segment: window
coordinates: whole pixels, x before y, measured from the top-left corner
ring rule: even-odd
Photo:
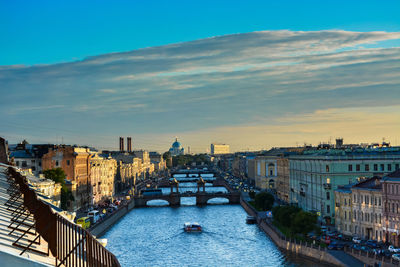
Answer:
[[[388,171],[391,171],[392,170],[392,166],[393,165],[389,164],[387,166]]]
[[[56,166],[59,166],[59,163],[57,159],[56,162]]]
[[[19,167],[19,161],[16,161],[16,166]]]
[[[354,201],[354,203],[358,202],[356,200],[356,195],[353,195]]]
[[[384,169],[384,164],[380,164],[380,171],[384,171],[385,167]]]
[[[326,165],[326,172],[329,172],[329,165]]]
[[[327,205],[327,212],[329,215],[330,211],[330,205]]]
[[[34,164],[35,164],[35,160],[31,160],[31,163]]]
[[[330,192],[326,192],[326,199],[329,200],[330,200]]]
[[[327,178],[326,182],[328,183],[326,184],[330,184],[330,178]]]
[[[27,167],[27,162],[26,161],[22,161],[22,167]]]
[[[381,198],[379,196],[379,206],[381,206]]]
[[[357,164],[356,167],[356,171],[360,171],[360,164]]]
[[[395,164],[395,169],[398,170],[400,169],[400,168],[399,164]]]
[[[347,199],[345,197],[344,201],[344,205],[347,206]]]
[[[374,171],[378,171],[378,165],[376,164],[374,164]]]
[[[41,166],[41,161],[39,161],[38,165]]]
[[[32,171],[36,171],[36,170],[35,166],[31,166]]]
[[[67,164],[69,167],[70,163],[70,160],[67,160]]]
[[[346,221],[347,219],[347,212],[345,210],[344,214],[345,216],[344,217]]]
[[[353,215],[354,213],[354,218],[356,221],[357,217],[356,219],[357,215],[356,217],[356,212],[355,209]]]
[[[353,171],[353,166],[354,165],[350,164],[348,166],[348,171]]]
[[[366,164],[365,167],[365,171],[369,171],[370,170],[369,165],[370,164]]]

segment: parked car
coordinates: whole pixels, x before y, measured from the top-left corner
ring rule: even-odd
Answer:
[[[82,217],[78,219],[77,220],[77,224],[81,226],[83,229],[87,229],[89,228],[91,224],[90,219],[89,217]]]
[[[393,253],[397,253],[400,252],[400,248],[397,248],[392,245],[391,244],[388,248],[389,251]]]
[[[352,239],[353,243],[358,244],[362,243],[361,242],[361,238],[357,237],[353,237]]]
[[[377,242],[378,241],[372,240],[367,240],[366,245],[372,248],[377,248],[378,247]]]
[[[331,238],[328,236],[321,236],[321,242],[322,242],[329,245],[331,242]]]
[[[316,233],[312,232],[309,232],[307,235],[308,238],[315,240],[317,239],[317,237]]]
[[[92,224],[98,223],[97,222],[100,218],[100,214],[97,210],[93,210],[89,212],[87,213],[89,214],[87,214],[90,219]]]
[[[342,243],[340,243],[336,241],[333,241],[329,244],[328,249],[335,250],[343,250],[344,248],[344,244]]]
[[[398,261],[400,261],[400,254],[394,254],[393,253],[392,258]]]

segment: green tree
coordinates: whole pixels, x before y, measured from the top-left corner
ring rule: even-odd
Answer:
[[[249,197],[252,199],[254,199],[256,194],[255,191],[251,190],[249,193]]]
[[[173,167],[172,166],[172,164],[171,153],[168,151],[162,154],[164,155],[162,156],[163,158],[166,162],[166,166],[169,168]]]
[[[56,169],[51,169],[43,171],[43,173],[46,179],[50,179],[54,181],[56,182],[54,183],[60,183],[63,185],[65,182],[66,175],[63,169],[61,168],[54,168]]]
[[[46,179],[50,179],[54,181],[57,183],[61,184],[61,194],[60,198],[61,202],[61,209],[66,210],[67,210],[67,205],[68,201],[74,201],[74,197],[72,193],[68,188],[65,183],[66,175],[63,169],[61,168],[54,168],[56,169],[51,169],[43,171],[43,173]]]
[[[71,191],[65,186],[67,185],[63,185],[61,189],[61,209],[66,210],[67,210],[68,206],[67,205],[68,201],[73,201],[75,200],[73,195]]]
[[[272,207],[274,203],[274,196],[271,194],[266,192],[262,192],[255,195],[255,202],[256,208],[266,211],[267,210],[271,210]]]
[[[303,211],[299,211],[294,217],[291,229],[293,233],[299,233],[305,235],[309,232],[315,229],[317,221],[317,215],[312,213]]]

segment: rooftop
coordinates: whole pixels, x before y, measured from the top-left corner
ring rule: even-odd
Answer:
[[[11,224],[12,214],[7,208],[5,204],[10,197],[7,191],[9,185],[7,181],[7,175],[6,173],[7,169],[7,165],[0,164],[0,237],[0,252],[1,263],[4,265],[10,264],[10,266],[54,266],[55,259],[51,257],[41,255],[32,251],[27,251],[22,254],[22,256],[18,255],[22,252],[22,249],[12,245],[21,234],[20,232],[14,231],[12,235],[9,235],[11,229],[7,227]],[[45,251],[47,247],[44,240],[42,239],[41,245],[34,244],[32,247]]]
[[[357,189],[363,189],[376,190],[380,190],[382,189],[381,178],[379,177],[374,177],[370,178],[360,182],[352,187],[352,188]]]

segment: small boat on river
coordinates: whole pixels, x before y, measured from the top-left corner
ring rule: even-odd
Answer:
[[[202,232],[202,228],[200,224],[196,222],[191,222],[193,223],[187,222],[184,225],[184,231],[187,232]]]

